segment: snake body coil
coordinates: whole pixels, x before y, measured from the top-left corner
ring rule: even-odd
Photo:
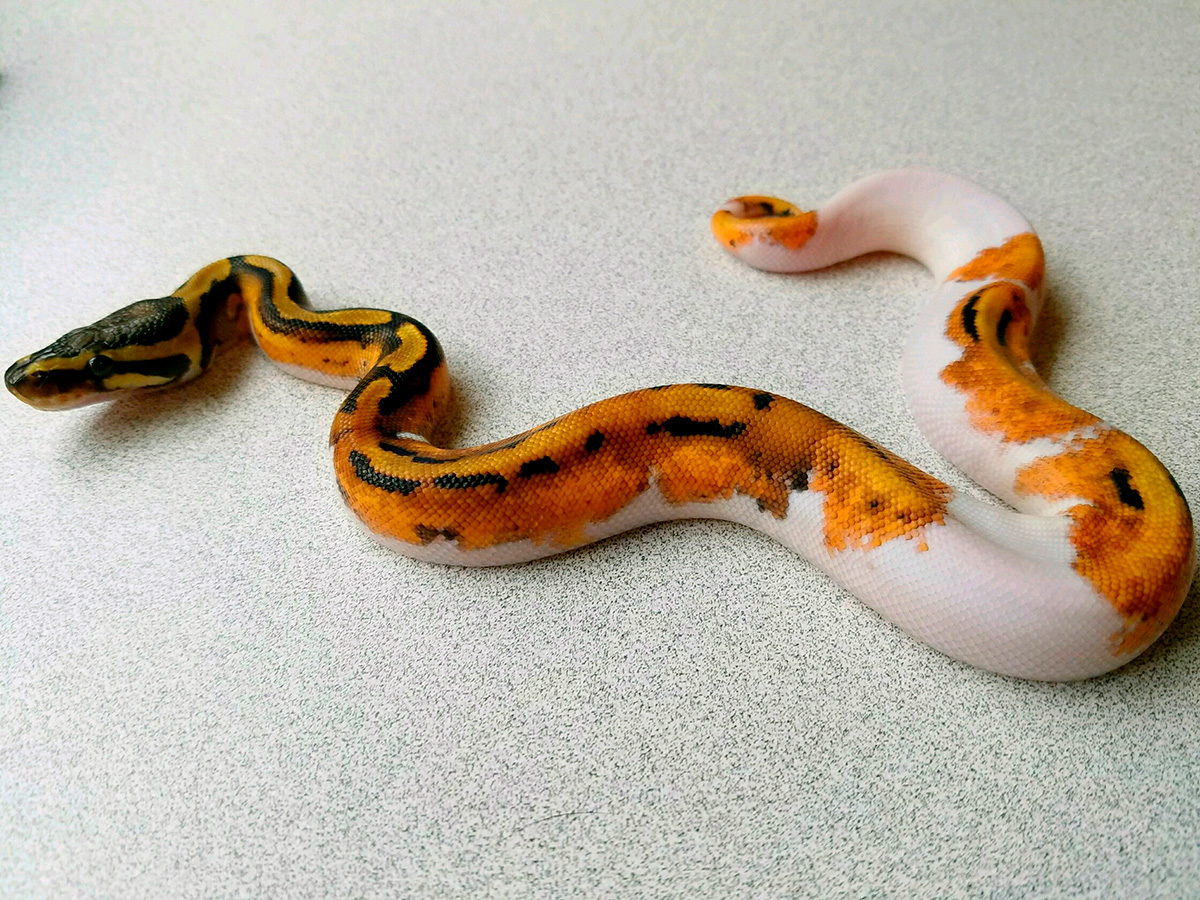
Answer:
[[[903,353],[903,386],[919,427],[940,452],[1019,513],[963,495],[819,412],[769,392],[717,384],[680,384],[638,391],[592,404],[509,439],[471,448],[445,449],[434,443],[448,414],[452,389],[440,346],[428,328],[398,313],[372,309],[312,310],[292,270],[272,259],[252,255],[221,260],[199,271],[169,297],[135,303],[16,362],[4,376],[12,393],[40,409],[68,408],[134,390],[178,383],[199,375],[219,348],[249,330],[270,359],[298,377],[351,389],[334,419],[330,437],[336,478],[346,504],[373,535],[407,555],[432,562],[477,565],[514,563],[556,553],[650,522],[691,517],[723,518],[759,528],[802,554],[887,618],[948,655],[995,672],[1061,681],[1101,674],[1135,657],[1160,635],[1179,609],[1192,578],[1195,556],[1192,517],[1178,484],[1139,442],[1049,392],[1029,362],[1028,338],[1041,304],[1044,256],[1029,223],[1002,200],[967,181],[933,173],[896,170],[865,178],[811,213],[769,197],[738,197],[714,214],[712,229],[724,248],[751,265],[774,271],[803,271],[883,249],[913,256],[932,270],[938,287],[917,316]]]

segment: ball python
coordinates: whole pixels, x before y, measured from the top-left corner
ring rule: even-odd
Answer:
[[[1044,263],[1042,245],[1027,221],[1005,201],[969,181],[933,172],[891,170],[857,181],[813,211],[767,196],[741,196],[719,207],[710,224],[719,243],[742,262],[772,272],[810,271],[877,250],[913,256],[932,272],[937,288],[916,314],[902,354],[902,387],[917,424],[934,448],[1009,507],[986,503],[952,488],[822,413],[768,391],[722,384],[666,384],[603,400],[506,439],[467,448],[443,446],[453,393],[442,349],[428,327],[400,313],[374,309],[315,310],[289,267],[264,256],[234,256],[204,267],[168,297],[138,301],[17,361],[5,373],[8,390],[37,409],[61,409],[188,381],[201,373],[220,349],[249,332],[269,358],[294,376],[348,390],[329,432],[335,476],[344,503],[375,538],[409,556],[441,564],[505,565],[551,555],[655,521],[711,517],[750,525],[797,551],[887,619],[948,656],[997,673],[1046,681],[1098,676],[1134,658],[1161,634],[1181,607],[1196,566],[1192,518],[1180,486],[1138,441],[1051,393],[1030,363],[1029,337],[1042,302]]]

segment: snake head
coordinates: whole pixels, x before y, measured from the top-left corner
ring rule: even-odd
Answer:
[[[46,347],[15,362],[5,371],[5,385],[14,396],[37,409],[55,410],[75,408],[137,390],[165,386],[192,378],[201,370],[202,342],[183,301],[176,297],[138,301],[90,325],[70,331]]]

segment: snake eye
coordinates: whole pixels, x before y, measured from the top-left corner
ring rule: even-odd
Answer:
[[[90,374],[97,379],[102,380],[110,376],[114,370],[114,364],[111,358],[102,354],[97,354],[89,359],[86,366]]]

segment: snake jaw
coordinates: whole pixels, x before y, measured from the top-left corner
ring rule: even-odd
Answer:
[[[93,380],[84,372],[71,368],[50,368],[42,366],[37,353],[19,359],[6,370],[4,378],[6,388],[16,397],[28,405],[41,410],[62,410],[76,408],[107,399],[103,390],[98,390]]]

